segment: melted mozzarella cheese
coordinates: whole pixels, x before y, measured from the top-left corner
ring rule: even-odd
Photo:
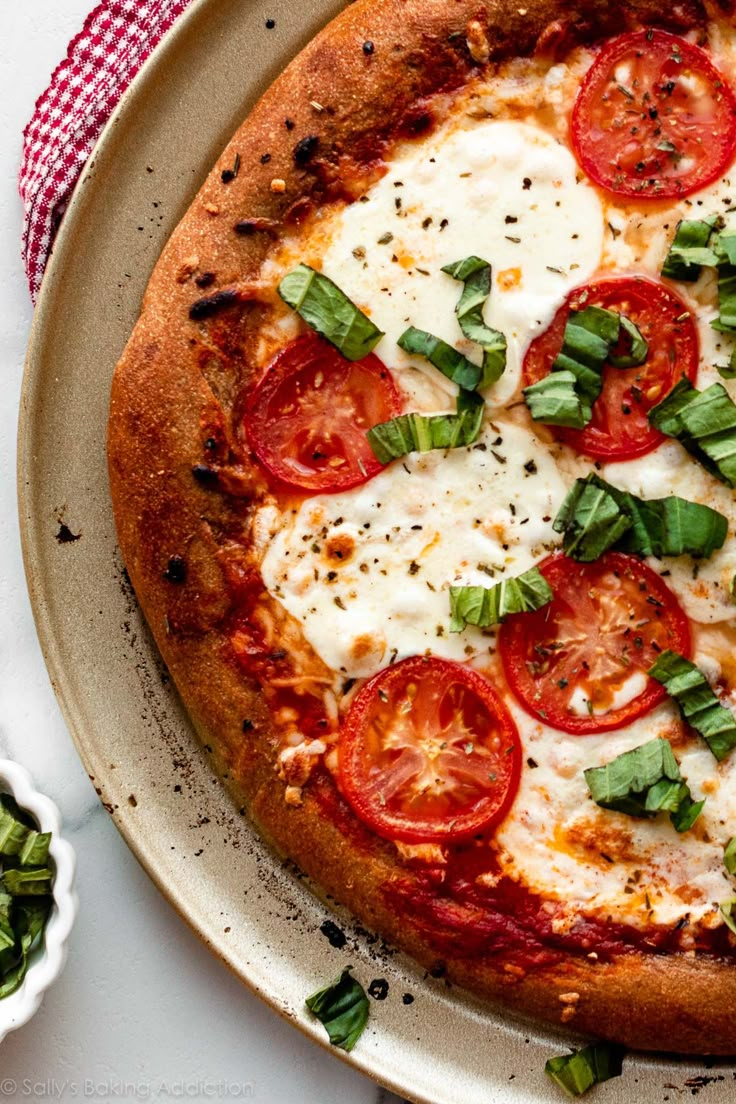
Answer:
[[[461,661],[488,648],[493,638],[474,628],[449,634],[449,586],[467,584],[488,584],[527,570],[558,540],[550,524],[565,494],[565,485],[548,453],[520,427],[499,422],[486,426],[477,443],[469,448],[415,454],[395,463],[362,487],[341,494],[312,496],[294,513],[285,516],[264,557],[261,569],[266,586],[302,625],[306,637],[327,665],[351,677],[371,675],[395,659],[426,652]]]
[[[601,735],[567,736],[538,722],[509,700],[527,758],[537,765],[524,770],[512,811],[497,831],[503,871],[542,893],[562,901],[580,902],[617,920],[641,924],[675,922],[687,914],[693,921],[717,913],[718,903],[733,895],[733,885],[723,866],[723,842],[736,832],[736,772],[717,764],[708,747],[696,744],[676,755],[695,800],[707,799],[695,829],[678,836],[666,815],[646,821],[599,808],[591,798],[582,772],[589,767],[599,766],[657,736],[667,737],[675,730],[676,709],[668,702],[625,728]]]
[[[399,147],[384,177],[356,204],[322,213],[308,233],[291,240],[263,274],[275,280],[300,260],[320,267],[386,332],[376,351],[394,373],[406,397],[406,410],[452,410],[455,387],[424,361],[399,351],[396,338],[410,324],[435,333],[477,361],[480,351],[464,339],[454,314],[461,287],[440,268],[473,253],[493,264],[493,288],[484,318],[508,336],[508,371],[486,396],[493,421],[473,448],[406,456],[360,488],[336,495],[317,495],[284,512],[266,504],[256,519],[265,585],[301,625],[306,638],[327,666],[347,677],[367,677],[399,658],[425,652],[473,664],[494,679],[495,634],[471,628],[450,635],[448,588],[459,583],[488,585],[529,568],[560,542],[550,525],[571,480],[590,471],[590,461],[513,423],[498,408],[517,400],[522,358],[531,340],[546,328],[570,289],[600,274],[643,272],[657,279],[678,220],[736,208],[736,170],[685,201],[632,207],[593,190],[582,178],[566,144],[570,103],[593,54],[581,47],[561,66],[523,58],[502,66],[489,85],[478,85],[459,97],[445,125],[428,138]],[[526,762],[516,800],[496,835],[504,871],[545,895],[567,903],[572,917],[582,908],[628,923],[720,922],[716,904],[734,895],[723,865],[723,845],[736,831],[736,765],[718,764],[701,740],[683,740],[675,706],[667,702],[626,728],[599,736],[572,737],[534,720],[506,693],[521,738]],[[602,466],[603,478],[646,499],[674,494],[708,503],[730,519],[725,549],[699,564],[686,557],[649,561],[654,570],[670,572],[667,580],[691,618],[707,627],[697,632],[695,660],[714,682],[730,661],[725,623],[734,619],[729,586],[736,569],[736,510],[733,493],[715,480],[673,440],[639,460]],[[672,738],[682,772],[695,799],[707,798],[694,829],[678,836],[666,815],[644,821],[601,809],[590,798],[583,772],[659,735]],[[696,283],[676,290],[698,315],[701,355],[697,386],[720,379],[713,365],[729,360],[731,339],[715,333],[708,322],[716,313],[715,276],[707,270]],[[721,26],[710,31],[715,59],[736,71],[736,33]],[[292,335],[293,318],[284,316],[276,345]],[[633,680],[621,689],[618,705],[641,689]],[[723,383],[736,400],[736,380]]]
[[[603,233],[600,201],[590,184],[577,178],[577,166],[569,149],[537,127],[515,122],[476,121],[465,117],[421,143],[409,143],[392,159],[387,174],[361,201],[346,207],[329,227],[329,239],[321,259],[322,269],[363,309],[369,312],[386,335],[374,350],[393,371],[414,408],[425,408],[426,392],[423,376],[450,393],[453,386],[425,361],[402,352],[395,343],[409,324],[430,331],[477,360],[479,350],[464,338],[454,313],[462,286],[440,269],[473,253],[492,262],[493,288],[484,314],[488,324],[504,333],[508,342],[507,370],[488,398],[495,404],[506,402],[518,385],[521,360],[531,338],[545,329],[570,289],[590,277],[600,261]]]

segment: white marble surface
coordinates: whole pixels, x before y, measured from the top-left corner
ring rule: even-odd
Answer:
[[[21,562],[15,488],[15,440],[23,361],[32,312],[20,259],[21,205],[15,188],[22,129],[50,75],[92,4],[92,0],[3,0],[0,48],[0,333],[0,607],[3,619],[0,640],[0,757],[14,758],[30,769],[39,787],[60,805],[67,837],[78,851],[80,911],[65,972],[29,1025],[6,1038],[0,1056],[0,1099],[109,1100],[252,1100],[270,1104],[372,1104],[396,1099],[309,1042],[250,994],[197,940],[161,896],[134,859],[98,801],[64,725],[47,676],[36,637]]]

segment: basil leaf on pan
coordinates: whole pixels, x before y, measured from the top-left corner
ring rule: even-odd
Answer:
[[[304,264],[300,264],[283,278],[278,287],[279,296],[313,329],[328,340],[349,360],[358,360],[370,353],[383,335],[382,331],[352,302],[332,280]]]
[[[656,738],[620,755],[604,766],[585,769],[584,776],[593,800],[601,807],[639,818],[650,818],[662,811],[667,811],[677,832],[684,832],[691,827],[704,806],[704,801],[694,802],[688,786],[682,776],[670,745],[666,739]]]
[[[674,496],[662,499],[644,500],[611,485],[593,472],[585,478],[576,480],[566,497],[553,523],[554,530],[563,534],[563,550],[571,558],[584,562],[592,562],[614,545],[620,550],[641,556],[690,555],[697,557],[708,556],[723,545],[727,535],[728,523],[726,517],[710,507]]]
[[[466,446],[476,440],[481,426],[484,408],[483,399],[475,393],[461,391],[458,397],[456,414],[444,415],[423,415],[419,413],[411,413],[398,416],[384,423],[380,423],[368,430],[366,436],[376,458],[384,465],[413,451],[424,452],[439,448],[448,449]]]
[[[674,237],[661,271],[663,276],[683,282],[692,282],[699,278],[702,266],[716,266],[717,258],[714,250],[707,248],[713,230],[723,222],[719,217],[714,215],[702,220],[682,220],[677,225]]]
[[[711,325],[717,332],[736,333],[736,230],[723,230],[715,239],[715,250],[717,261],[719,316]]]
[[[473,363],[451,345],[426,331],[411,326],[398,337],[397,343],[405,352],[424,357],[445,376],[462,388],[471,391],[476,390],[481,383],[483,373],[481,367]]]
[[[736,346],[731,353],[728,364],[724,365],[714,365],[722,379],[732,379],[736,378]]]
[[[506,338],[502,333],[487,326],[483,318],[483,311],[491,291],[492,268],[489,263],[475,256],[470,256],[460,261],[442,267],[443,272],[464,284],[463,291],[455,310],[460,327],[465,337],[481,346],[483,353],[482,377],[475,387],[484,389],[499,379],[505,370],[507,346]]]
[[[684,377],[663,400],[651,409],[648,416],[650,423],[663,433],[676,439],[715,477],[732,487],[736,487],[736,406],[722,385],[716,382],[701,392]]]
[[[450,588],[451,632],[460,632],[469,624],[480,627],[489,627],[500,623],[509,614],[533,611],[543,607],[553,598],[553,591],[536,566],[517,577],[506,579],[490,587],[476,586],[455,586]]]
[[[636,326],[624,316],[604,308],[590,306],[580,310],[571,310],[566,323],[561,351],[555,359],[548,375],[536,383],[524,389],[523,394],[533,419],[547,424],[562,425],[574,428],[583,428],[592,419],[592,408],[602,389],[602,372],[606,362],[618,367],[633,367],[643,363],[648,354],[648,345]],[[622,326],[630,341],[630,351],[611,358],[611,350],[619,342]],[[563,380],[555,380],[555,376],[564,376]]]
[[[621,1075],[623,1059],[625,1051],[622,1047],[611,1044],[599,1043],[589,1045],[570,1054],[556,1057],[548,1060],[545,1066],[545,1073],[570,1097],[580,1096],[593,1086]]]
[[[736,718],[730,710],[721,704],[705,676],[696,665],[681,655],[669,650],[661,654],[654,665],[649,669],[648,674],[662,684],[676,703],[684,721],[697,731],[706,742],[717,760],[722,761],[736,745]]]
[[[352,1050],[363,1031],[366,1025],[369,1013],[369,1005],[368,998],[362,986],[350,973],[351,967],[346,967],[336,981],[311,995],[306,1001],[306,1005],[315,1017],[319,1019],[327,1031],[331,1044],[347,1051]]]

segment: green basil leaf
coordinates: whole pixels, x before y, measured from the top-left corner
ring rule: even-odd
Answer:
[[[724,849],[724,865],[728,873],[732,875],[736,875],[736,835],[728,841]]]
[[[424,357],[436,368],[461,388],[471,391],[476,390],[481,383],[483,374],[482,368],[472,362],[457,350],[441,339],[425,331],[410,326],[397,340],[399,347],[408,353]]]
[[[477,393],[460,390],[457,401],[457,413],[453,415],[424,415],[417,413],[404,414],[371,428],[366,435],[372,450],[379,461],[384,464],[415,451],[424,452],[439,448],[447,449],[471,445],[477,438],[481,427],[485,403]]]
[[[562,425],[581,429],[592,419],[592,407],[602,388],[602,371],[607,362],[619,367],[630,367],[643,363],[648,353],[648,346],[637,327],[628,319],[612,311],[589,305],[582,310],[571,310],[566,323],[561,351],[555,359],[548,375],[524,390],[523,394],[533,420],[547,424]],[[611,350],[619,340],[622,324],[631,342],[630,352],[611,359]],[[554,378],[564,376],[564,380]]]
[[[642,556],[676,556],[687,554],[697,557],[709,556],[725,542],[728,530],[728,519],[713,508],[674,496],[663,499],[643,500],[608,483],[593,472],[585,478],[576,480],[566,497],[553,523],[555,531],[563,533],[563,549],[568,556],[587,563],[596,559],[614,545],[620,550]]]
[[[466,338],[480,345],[483,351],[482,376],[476,387],[484,389],[499,379],[505,370],[507,346],[506,338],[502,333],[487,326],[483,318],[483,311],[491,291],[492,268],[489,263],[475,256],[470,256],[458,262],[444,266],[441,270],[456,280],[463,282],[464,288],[456,308],[456,313],[461,330]]]
[[[18,816],[16,811],[11,804],[6,794],[0,798],[0,855],[7,856],[17,855],[21,850],[31,830]]]
[[[615,544],[631,526],[631,520],[620,508],[619,504],[610,492],[608,485],[594,476],[589,476],[587,480],[577,479],[568,493],[553,523],[553,530],[563,534],[563,549],[566,555],[581,562],[591,562],[599,558],[604,552]]]
[[[51,894],[52,871],[46,867],[38,868],[14,868],[6,869],[2,875],[2,883],[5,889],[11,896],[42,895]]]
[[[665,810],[677,831],[681,832],[690,828],[704,806],[704,801],[694,802],[686,783],[683,779],[669,743],[666,739],[657,738],[620,755],[604,766],[585,769],[584,776],[593,800],[601,807],[639,818],[652,817]]]
[[[638,366],[644,363],[648,355],[648,344],[638,328],[627,316],[621,314],[620,319],[621,328],[630,340],[630,351],[625,354],[615,355],[609,354],[607,362],[617,368],[624,369]]]
[[[722,379],[732,379],[736,378],[736,346],[732,351],[727,365],[714,365]]]
[[[723,902],[719,906],[719,910],[727,927],[736,935],[736,917],[734,917],[733,911],[736,906],[736,897]]]
[[[564,426],[575,428],[585,428],[592,416],[592,406],[583,399],[576,389],[577,377],[570,371],[556,370],[549,373],[536,383],[524,388],[523,395],[532,419],[545,424]]]
[[[358,360],[370,353],[383,335],[382,331],[351,301],[332,280],[306,265],[300,264],[282,279],[278,288],[279,295],[309,326],[328,340],[350,361]]]
[[[14,946],[16,940],[16,936],[11,921],[11,910],[13,903],[13,898],[0,885],[0,952]]]
[[[717,260],[715,252],[707,247],[714,228],[718,225],[722,225],[722,220],[717,216],[711,216],[702,220],[683,220],[677,224],[675,235],[662,268],[662,275],[671,279],[689,283],[698,279],[702,266],[716,266]]]
[[[704,675],[694,663],[669,649],[661,654],[654,665],[649,669],[648,674],[662,684],[676,703],[684,721],[697,731],[706,742],[717,761],[722,761],[736,745],[736,718],[732,712],[721,704]]]
[[[32,866],[42,866],[46,864],[48,858],[51,836],[50,832],[42,833],[31,829],[18,855],[18,860],[21,867]]]
[[[359,982],[350,975],[351,967],[346,967],[334,983],[316,992],[306,1000],[307,1008],[317,1017],[327,1030],[331,1044],[347,1051],[352,1050],[363,1031],[366,1025],[369,1013],[369,1003],[365,991]]]
[[[514,578],[508,578],[490,587],[476,586],[455,586],[450,588],[451,623],[449,631],[460,632],[468,624],[480,627],[489,627],[500,623],[507,615],[537,610],[553,599],[553,591],[536,566]]]
[[[611,1044],[597,1043],[585,1047],[568,1055],[559,1056],[548,1060],[545,1066],[545,1073],[570,1097],[580,1096],[594,1085],[621,1075],[624,1052],[622,1047]]]
[[[666,435],[674,437],[715,477],[732,487],[736,487],[736,406],[722,385],[716,383],[700,392],[687,379],[683,378],[667,396],[648,413],[650,423]]]
[[[0,999],[7,997],[18,989],[24,980],[28,966],[28,956],[33,940],[29,932],[21,936],[14,948],[3,952],[0,958]],[[3,957],[7,955],[7,960]]]

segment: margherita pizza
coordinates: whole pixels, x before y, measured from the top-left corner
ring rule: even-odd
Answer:
[[[731,1007],[736,997],[736,206],[736,33],[727,2],[711,13],[697,2],[524,0],[358,0],[295,59],[239,129],[163,253],[114,380],[109,435],[110,477],[120,544],[140,602],[190,712],[265,835],[362,920],[450,979],[519,1009],[636,1047],[723,1054],[735,1051]]]

